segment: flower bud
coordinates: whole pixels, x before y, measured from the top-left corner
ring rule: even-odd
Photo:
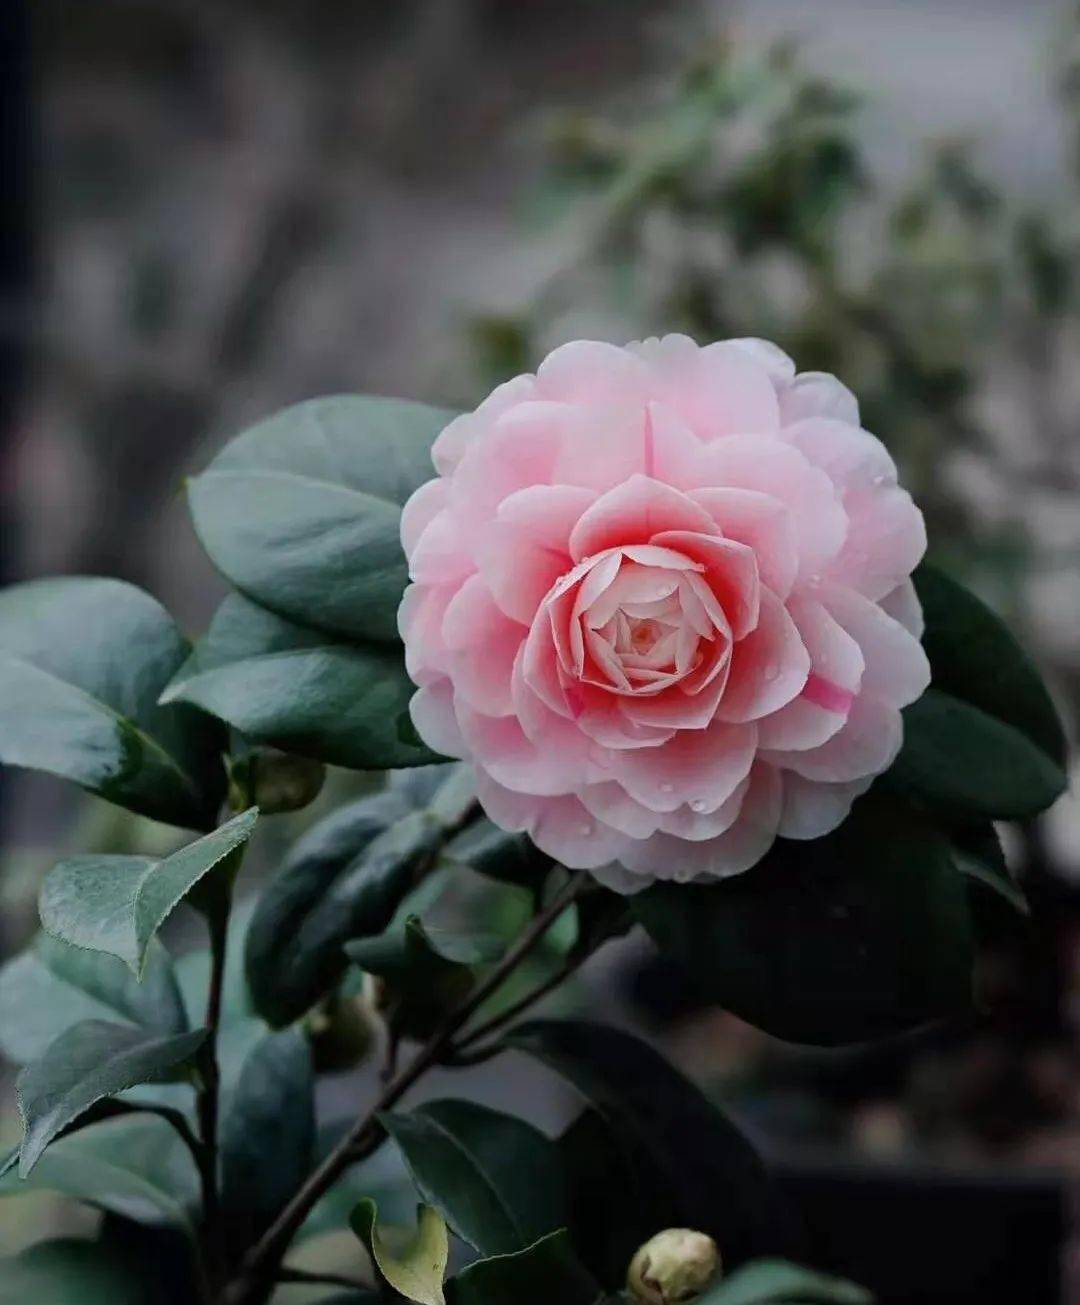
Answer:
[[[673,1305],[694,1300],[708,1287],[720,1269],[720,1255],[715,1241],[706,1234],[692,1230],[675,1228],[658,1233],[638,1249],[631,1262],[627,1277],[627,1286],[635,1305]]]
[[[296,811],[308,805],[320,794],[325,778],[325,767],[321,762],[265,748],[259,748],[251,753],[235,766],[231,777],[230,798],[237,809],[254,804],[266,815]]]
[[[321,1004],[307,1016],[304,1027],[312,1050],[313,1060],[317,1073],[341,1073],[353,1068],[364,1060],[373,1046],[376,1028],[374,1014],[368,1001],[364,995],[346,996],[336,994]]]

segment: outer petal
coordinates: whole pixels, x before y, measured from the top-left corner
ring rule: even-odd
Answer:
[[[867,790],[873,782],[873,776],[847,783],[826,784],[808,780],[792,771],[783,771],[783,804],[779,830],[781,836],[793,839],[806,840],[823,836],[838,827],[848,815],[854,800]]]
[[[497,824],[506,829],[526,831],[541,850],[571,869],[593,869],[621,859],[621,854],[632,841],[594,818],[574,796],[540,798],[513,793],[502,787],[479,767],[477,773],[478,798],[486,814]]]
[[[459,729],[454,709],[453,690],[449,680],[442,679],[420,689],[410,701],[410,715],[417,732],[428,747],[445,756],[464,757],[468,755],[468,749]]]
[[[825,418],[809,418],[784,427],[783,439],[803,453],[809,462],[825,471],[842,491],[859,486],[894,485],[897,479],[896,465],[885,446],[873,434],[847,423]]]
[[[736,432],[774,433],[778,428],[779,414],[776,392],[767,367],[752,352],[732,342],[720,342],[699,348],[689,337],[675,335],[647,343],[641,349],[653,372],[653,396],[677,411],[699,438],[705,441]]]
[[[763,752],[763,758],[812,780],[830,783],[846,783],[881,773],[894,761],[902,743],[902,724],[899,710],[879,699],[863,693],[856,700],[842,728],[820,747],[805,751]]]
[[[912,636],[921,641],[925,627],[922,608],[912,580],[906,580],[880,600],[880,605],[885,612],[900,623]]]
[[[469,754],[499,785],[516,793],[547,797],[573,793],[588,781],[587,768],[534,743],[525,734],[519,722],[512,716],[495,717],[479,714],[460,701],[455,704],[462,736],[469,749]]]
[[[757,732],[754,724],[729,724],[715,720],[706,730],[682,730],[658,748],[621,751],[612,758],[611,773],[637,801],[657,811],[672,811],[684,804],[703,810],[714,810],[730,797],[749,772],[756,750]]]
[[[515,405],[535,397],[536,384],[533,375],[521,375],[497,386],[473,413],[463,414],[449,423],[435,440],[432,449],[432,460],[440,475],[449,475],[457,466],[470,444],[489,430],[496,419]]]
[[[472,575],[462,586],[447,606],[442,626],[442,637],[449,654],[452,677],[457,693],[478,711],[491,715],[509,715],[513,709],[511,698],[511,677],[516,657],[527,633],[525,626],[509,619],[497,605],[480,575]]]
[[[878,605],[852,590],[837,586],[827,586],[820,592],[823,603],[836,620],[858,643],[865,660],[865,670],[862,681],[862,690],[876,695],[898,707],[904,707],[919,698],[930,683],[930,667],[926,655],[917,639]]]
[[[857,426],[859,422],[859,411],[857,399],[838,379],[830,374],[821,372],[808,372],[799,374],[791,385],[781,391],[779,398],[781,421],[785,426],[806,418],[819,416],[837,419]]]
[[[402,544],[407,558],[411,555],[423,531],[431,521],[447,504],[449,493],[449,484],[441,478],[435,478],[418,487],[406,502],[402,510],[400,531]]]
[[[562,345],[549,354],[539,368],[536,377],[538,390],[546,397],[563,401],[587,404],[623,402],[631,398],[645,399],[648,382],[647,372],[640,359],[631,351],[604,342],[581,340]]]
[[[923,516],[906,491],[894,486],[858,488],[845,495],[845,507],[850,523],[847,538],[841,551],[831,562],[825,574],[829,578],[856,589],[872,600],[881,599],[909,576],[924,554],[927,540]]]
[[[733,646],[731,671],[726,691],[718,707],[718,719],[733,722],[756,720],[776,712],[802,691],[810,671],[811,659],[795,623],[780,600],[767,589],[761,591],[760,620],[750,634]]]

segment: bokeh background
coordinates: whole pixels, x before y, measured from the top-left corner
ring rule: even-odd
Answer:
[[[1075,739],[1080,695],[1080,13],[1054,0],[275,0],[10,0],[3,21],[5,209],[0,338],[5,366],[0,429],[0,569],[6,581],[56,572],[112,573],[146,586],[198,634],[223,591],[188,527],[181,486],[220,440],[285,403],[323,392],[362,390],[464,405],[569,337],[623,339],[684,329],[700,339],[763,334],[789,349],[802,367],[835,370],[862,398],[864,423],[890,446],[928,517],[933,552],[1004,613],[1044,668]],[[563,1007],[636,1023],[743,1121],[816,1215],[841,1264],[895,1301],[1080,1303],[1080,800],[1068,795],[1037,825],[1002,832],[1035,910],[1029,937],[1004,936],[983,958],[979,1018],[880,1048],[824,1053],[786,1047],[701,1002],[635,938],[610,947],[559,1001]],[[171,834],[42,780],[0,777],[0,957],[25,944],[41,873],[64,850],[166,847]],[[0,1202],[0,1251],[87,1219],[59,1201]],[[15,1133],[10,1076],[3,1080],[0,1137]],[[336,776],[323,806],[357,782]]]

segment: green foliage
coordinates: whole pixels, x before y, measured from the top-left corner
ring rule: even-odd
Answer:
[[[780,1260],[762,1260],[745,1266],[701,1296],[698,1305],[872,1305],[873,1298],[870,1293],[855,1284]]]
[[[281,412],[234,439],[188,487],[195,528],[211,559],[241,592],[285,618],[357,640],[394,644],[397,640],[396,611],[408,576],[399,538],[400,509],[413,490],[432,475],[429,452],[432,441],[454,413],[400,400],[353,396],[312,400]]]
[[[163,702],[192,704],[223,719],[253,741],[333,764],[362,769],[383,769],[428,764],[438,758],[417,741],[402,739],[398,722],[415,688],[405,673],[401,651],[386,645],[361,645],[283,619],[235,593],[220,606],[207,633],[164,690]]]
[[[600,1287],[578,1260],[566,1230],[560,1230],[540,1239],[531,1246],[518,1252],[476,1261],[453,1278],[447,1285],[450,1305],[553,1305],[595,1305],[602,1295]]]
[[[381,1276],[398,1293],[419,1305],[445,1305],[443,1286],[449,1251],[446,1225],[437,1212],[427,1205],[419,1205],[417,1228],[411,1237],[398,1246],[391,1246],[385,1233],[378,1225],[376,1204],[370,1200],[362,1200],[351,1216],[352,1229],[364,1244]]]
[[[456,1235],[487,1257],[519,1252],[565,1224],[561,1175],[554,1146],[537,1130],[525,1121],[468,1101],[446,1100],[426,1103],[407,1114],[387,1114],[381,1118],[385,1128],[401,1149],[421,1197],[439,1211]]]
[[[83,1020],[63,1032],[38,1059],[23,1067],[16,1082],[17,1099],[25,1128],[19,1163],[20,1176],[28,1174],[51,1140],[97,1102],[133,1086],[180,1073],[189,1065],[207,1033],[205,1029],[159,1038],[133,1027],[99,1020]]]
[[[48,875],[42,887],[39,903],[43,926],[50,935],[74,946],[115,955],[125,962],[137,977],[141,977],[150,942],[169,914],[206,874],[248,840],[259,813],[253,807],[195,842],[162,859],[134,856],[76,856],[60,862]]]
[[[145,1305],[144,1287],[132,1276],[128,1262],[113,1249],[99,1244],[71,1239],[59,1239],[36,1243],[16,1256],[0,1262],[0,1302],[4,1305],[23,1305],[27,1301],[47,1302],[51,1305]]]
[[[149,596],[130,585],[109,579],[63,578],[29,582],[0,591],[0,762],[40,770],[69,779],[123,807],[168,823],[197,828],[211,827],[224,789],[224,774],[218,758],[223,739],[218,724],[189,707],[159,707],[159,694],[188,654],[187,644],[167,613]]]
[[[804,844],[780,840],[760,863],[745,874],[711,885],[656,885],[631,899],[631,909],[663,951],[685,966],[703,995],[777,1036],[800,1042],[833,1044],[877,1038],[969,1007],[971,992],[972,939],[964,889],[945,837],[914,811],[870,795],[857,803],[850,817],[834,833]]]

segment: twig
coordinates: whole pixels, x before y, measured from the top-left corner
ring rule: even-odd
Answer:
[[[200,1143],[196,1156],[200,1177],[203,1201],[202,1232],[209,1274],[215,1286],[221,1282],[227,1270],[218,1184],[218,1125],[220,1078],[217,1055],[217,1041],[221,1018],[228,915],[227,909],[209,912],[206,917],[210,936],[211,968],[205,1022],[209,1032],[201,1050],[198,1066],[200,1080],[197,1096],[197,1111]]]
[[[556,989],[579,968],[584,958],[576,957],[567,960],[550,976],[504,1010],[495,1014],[471,1030],[467,1030],[461,1039],[455,1044],[454,1053],[460,1053],[509,1024],[526,1010]],[[458,1064],[464,1063],[455,1054],[451,1063]]]

